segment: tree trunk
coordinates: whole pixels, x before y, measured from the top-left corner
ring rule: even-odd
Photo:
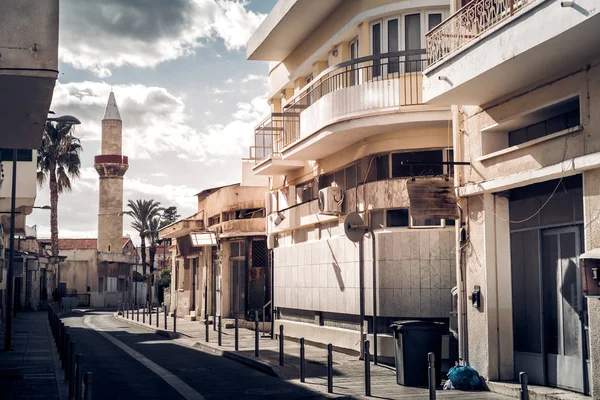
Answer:
[[[155,257],[157,251],[156,247],[154,243],[153,242],[150,246],[149,253],[150,261],[149,259],[150,273],[152,275],[154,271],[154,267]]]
[[[144,235],[140,235],[141,241],[141,261],[142,263],[143,275],[146,276],[146,252],[145,237]]]
[[[51,208],[50,213],[51,235],[51,254],[55,257],[59,255],[58,230],[58,211],[57,207],[58,203],[58,187],[56,175],[55,166],[51,164],[51,167],[49,171],[50,175],[49,183],[50,193],[50,198]]]

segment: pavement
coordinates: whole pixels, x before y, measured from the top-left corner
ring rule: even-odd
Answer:
[[[333,353],[333,394],[327,393],[327,352],[324,348],[305,345],[306,369],[306,380],[302,384],[299,379],[300,372],[299,361],[300,345],[290,340],[284,342],[284,366],[279,366],[279,341],[263,335],[259,334],[259,357],[255,357],[254,348],[255,334],[253,330],[239,328],[239,349],[235,352],[235,337],[233,328],[225,328],[225,320],[223,324],[221,346],[218,345],[218,334],[213,325],[209,325],[209,342],[206,341],[205,325],[199,322],[176,318],[176,333],[173,332],[173,317],[168,317],[166,328],[163,312],[159,316],[159,327],[156,326],[156,309],[152,317],[152,325],[149,324],[149,318],[140,311],[139,323],[136,312],[133,318],[114,314],[114,319],[169,339],[175,344],[233,360],[274,376],[285,382],[320,393],[322,397],[345,398],[370,398],[365,396],[364,375],[364,363],[355,356],[339,352]],[[402,386],[396,383],[395,368],[384,365],[371,365],[371,396],[383,399],[425,399],[429,398],[427,389]],[[454,390],[445,391],[438,388],[436,394],[438,398],[451,399],[507,399],[511,397],[489,392],[466,392]]]
[[[26,399],[59,400],[63,375],[50,328],[47,318],[47,311],[19,313],[12,321],[11,351],[0,351],[0,398],[11,399]],[[4,328],[2,330],[0,346],[4,347]]]

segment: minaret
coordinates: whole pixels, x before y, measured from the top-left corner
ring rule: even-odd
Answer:
[[[98,252],[122,253],[123,225],[123,177],[128,168],[128,157],[122,155],[122,122],[113,91],[111,90],[102,123],[102,136],[101,155],[95,157],[94,166],[99,175],[99,203],[98,226]]]

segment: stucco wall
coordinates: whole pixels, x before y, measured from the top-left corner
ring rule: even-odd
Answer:
[[[123,211],[123,177],[107,177],[99,179],[99,203],[98,226],[98,250],[105,252],[116,252],[121,253],[122,249],[123,235],[123,216],[118,214]]]
[[[106,155],[122,155],[122,121],[118,120],[102,120],[102,133],[101,154]]]

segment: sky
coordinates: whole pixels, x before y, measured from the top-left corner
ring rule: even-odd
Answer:
[[[93,158],[100,153],[101,122],[111,88],[114,92],[123,122],[123,154],[129,156],[129,169],[124,178],[124,205],[130,199],[154,199],[166,207],[175,205],[184,218],[197,212],[196,193],[206,188],[238,182],[241,177],[241,159],[248,156],[248,148],[253,140],[253,127],[270,112],[266,102],[268,64],[245,59],[245,43],[278,0],[108,0],[98,1],[62,0],[60,9],[59,76],[55,88],[51,108],[57,115],[70,114],[80,119],[82,124],[75,127],[75,134],[83,143],[81,177],[73,182],[73,190],[59,196],[59,238],[97,237],[98,176],[93,166]],[[50,237],[49,211],[36,210],[27,218],[27,225],[37,225],[39,237]],[[48,186],[38,188],[36,206],[50,204]],[[136,238],[137,234],[130,226],[131,220],[125,216],[124,233]]]

